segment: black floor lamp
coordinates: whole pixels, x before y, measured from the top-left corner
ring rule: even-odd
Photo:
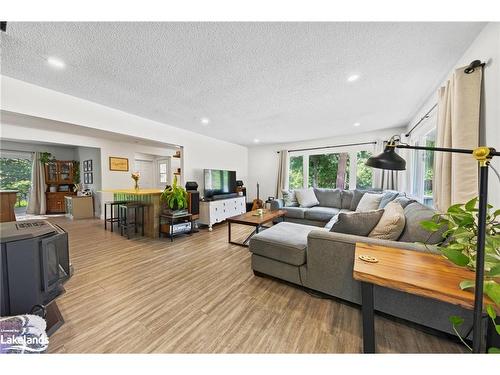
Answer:
[[[500,156],[500,153],[493,148],[483,147],[479,147],[473,150],[463,149],[432,147],[416,146],[412,146],[405,144],[401,144],[399,136],[393,136],[388,142],[382,154],[367,159],[366,165],[375,168],[390,170],[406,170],[406,161],[396,153],[394,149],[399,148],[455,153],[470,154],[478,161],[480,169],[478,227],[477,249],[476,262],[475,287],[474,313],[473,324],[473,353],[479,353],[481,349],[482,337],[482,329],[481,324],[483,308],[483,292],[484,270],[486,218],[487,210],[488,176],[488,167],[493,156]]]

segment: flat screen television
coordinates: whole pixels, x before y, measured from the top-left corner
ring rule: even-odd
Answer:
[[[236,171],[221,170],[209,169],[204,169],[204,196],[209,199],[214,197],[216,195],[220,195],[232,193],[236,192]]]

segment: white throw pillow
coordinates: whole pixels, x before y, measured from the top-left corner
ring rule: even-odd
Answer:
[[[357,208],[356,207],[356,212],[365,212],[369,211],[376,210],[379,208],[380,201],[382,200],[383,196],[383,194],[370,193],[365,193],[359,202]]]
[[[370,237],[389,240],[397,240],[401,235],[404,229],[406,221],[403,207],[397,202],[389,202],[385,207],[384,212],[378,223],[368,235]]]
[[[310,188],[306,189],[300,189],[295,191],[296,198],[301,208],[302,207],[307,208],[315,206],[319,204],[319,202],[314,192],[313,188]]]

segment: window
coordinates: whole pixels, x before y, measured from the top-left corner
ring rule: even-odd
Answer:
[[[29,193],[31,186],[32,157],[30,153],[24,153],[20,152],[18,153],[2,151],[2,155],[0,158],[0,189],[11,190],[18,190],[16,207],[26,207],[28,203]]]
[[[433,196],[434,155],[435,152],[419,150],[415,150],[413,153],[414,164],[411,176],[412,182],[412,196],[427,206],[433,207],[434,203]],[[419,136],[416,136],[413,140],[413,144],[423,146],[435,147],[436,137],[436,128],[432,127]]]
[[[367,189],[372,187],[373,181],[373,168],[366,166],[365,164],[368,158],[372,156],[372,153],[368,151],[358,151],[356,155],[357,159],[356,178],[356,188],[361,189]]]
[[[289,173],[289,189],[299,189],[303,187],[303,156],[290,156]]]
[[[158,184],[160,188],[164,188],[169,182],[169,161],[166,159],[160,159],[162,160],[157,160],[158,172],[158,180],[159,184]]]
[[[349,146],[335,149],[338,152],[333,152],[319,153],[318,150],[302,151],[290,156],[289,171],[289,189],[299,189],[305,187],[351,189],[358,188],[371,188],[373,180],[372,176],[373,172],[371,168],[365,166],[365,162],[372,154],[372,148],[362,149],[358,147]]]
[[[349,153],[333,153],[329,154],[309,155],[308,182],[308,187],[327,188],[336,188],[345,189],[347,185],[349,177]]]

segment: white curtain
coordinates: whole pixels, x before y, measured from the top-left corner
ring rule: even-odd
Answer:
[[[398,190],[398,179],[399,181],[398,171],[379,169],[374,168],[373,171],[373,187],[377,189],[386,190]],[[386,140],[377,140],[375,146],[374,155],[378,155],[384,151],[385,145]]]
[[[473,149],[479,146],[480,100],[482,73],[482,69],[476,69],[472,74],[465,74],[464,67],[455,70],[453,75],[438,92],[438,114],[436,147],[443,147]],[[470,155],[436,152],[434,169],[435,171],[433,184],[434,188],[433,192],[436,208],[441,211],[445,211],[451,204],[463,203],[478,195],[478,164]]]
[[[44,167],[40,160],[40,153],[36,151],[33,155],[32,164],[31,183],[31,187],[27,210],[28,214],[40,215],[44,215],[46,212],[46,198],[45,194],[46,190],[45,177]]]
[[[282,198],[282,190],[288,190],[289,176],[289,155],[288,150],[280,150],[279,153],[278,174],[277,175],[276,198]]]

